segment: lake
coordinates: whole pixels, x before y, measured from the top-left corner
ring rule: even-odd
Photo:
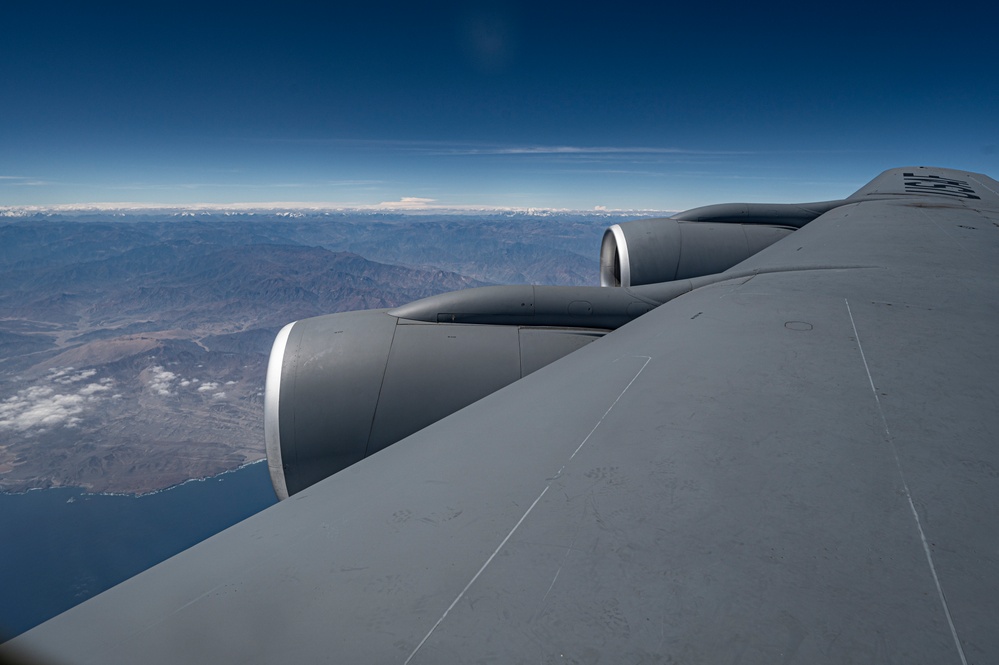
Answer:
[[[257,463],[207,479],[192,481],[159,492],[139,497],[116,495],[87,494],[78,488],[36,490],[21,494],[0,494],[0,641],[15,636],[85,600],[275,503],[266,463]]]

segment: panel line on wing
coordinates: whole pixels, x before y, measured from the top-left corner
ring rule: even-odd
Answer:
[[[651,361],[651,356],[632,356],[636,358],[644,358],[645,362],[611,404],[586,436],[573,452],[567,461],[554,476],[548,479],[548,483],[545,487],[481,567],[475,574],[415,648],[404,661],[403,665],[408,665],[413,658],[440,625],[469,589],[485,570],[540,501],[550,488],[553,482],[559,478],[567,465],[591,438],[593,434]]]
[[[962,665],[967,665],[967,661],[959,638],[938,576],[935,567],[927,539],[924,532],[918,512],[915,506],[903,471],[895,442],[888,425],[866,358],[848,299],[844,299],[860,354],[882,422],[886,438],[891,447],[900,479],[921,540],[925,555],[955,644],[961,660]]]
[[[998,196],[999,196],[999,192],[993,189],[977,178],[969,175],[968,179],[983,187],[990,192]]]

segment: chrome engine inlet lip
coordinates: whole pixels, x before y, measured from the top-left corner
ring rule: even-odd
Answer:
[[[264,421],[265,447],[268,467],[273,487],[280,501],[289,497],[284,473],[281,450],[279,410],[280,404],[280,390],[284,358],[288,341],[292,328],[298,322],[292,322],[283,327],[277,335],[273,344],[267,367],[264,402]]]

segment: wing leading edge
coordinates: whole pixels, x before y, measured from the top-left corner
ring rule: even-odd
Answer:
[[[842,204],[731,270],[732,279],[692,291],[564,358],[5,644],[63,662],[272,662],[278,660],[411,663],[452,661],[545,662],[847,662],[986,662],[999,655],[998,528],[990,517],[999,505],[996,396],[999,232],[999,185],[987,177],[938,169],[889,170]],[[910,172],[943,187],[909,191]]]

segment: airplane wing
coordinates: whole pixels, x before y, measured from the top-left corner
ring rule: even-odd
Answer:
[[[892,170],[706,286],[698,287],[549,365],[22,635],[0,649],[64,663],[290,662],[791,663],[895,662],[978,663],[999,660],[999,408],[999,344],[999,182],[978,174],[916,167]]]

